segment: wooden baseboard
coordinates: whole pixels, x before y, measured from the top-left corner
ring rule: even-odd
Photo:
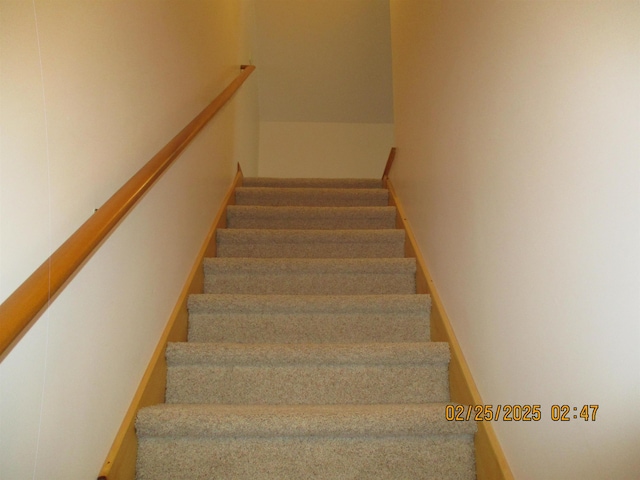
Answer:
[[[238,171],[194,264],[185,286],[178,300],[119,430],[97,480],[134,480],[137,454],[137,439],[135,433],[135,420],[138,410],[146,406],[164,402],[166,375],[165,349],[168,342],[177,341],[186,341],[188,316],[187,307],[188,296],[193,293],[201,293],[203,289],[202,261],[204,257],[216,255],[215,230],[226,227],[226,206],[235,204],[234,189],[242,185],[243,175],[238,165]],[[432,298],[431,333],[433,341],[447,341],[451,347],[450,386],[452,401],[468,405],[481,405],[482,401],[436,289],[419,249],[403,208],[389,179],[385,175],[384,182],[390,193],[390,205],[397,207],[397,227],[406,231],[405,255],[416,259],[417,267],[416,277],[417,293],[430,293]],[[477,480],[512,480],[513,476],[490,423],[479,422],[475,439]]]
[[[482,405],[483,403],[468,366],[437,291],[422,256],[408,221],[403,207],[388,177],[384,175],[383,180],[389,191],[389,204],[396,207],[397,211],[396,227],[406,231],[405,249],[405,256],[415,258],[417,266],[416,277],[417,293],[427,293],[431,295],[432,304],[431,319],[431,340],[436,341],[444,341],[449,343],[451,352],[449,375],[451,401],[466,405]],[[478,422],[478,431],[475,437],[476,463],[476,474],[478,480],[513,480],[513,476],[491,424],[487,422]]]
[[[142,407],[165,402],[166,370],[165,350],[168,342],[186,341],[188,316],[187,305],[189,295],[203,292],[204,276],[202,266],[204,257],[216,256],[216,242],[215,233],[217,229],[226,227],[226,207],[235,203],[235,188],[242,185],[243,175],[239,165],[238,170],[233,182],[225,196],[219,211],[192,268],[190,274],[171,315],[123,421],[100,472],[97,480],[136,480],[137,438],[135,432],[135,420],[138,412]]]

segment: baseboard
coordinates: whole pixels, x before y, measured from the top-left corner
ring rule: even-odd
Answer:
[[[234,189],[242,185],[243,176],[239,167],[238,172],[224,198],[220,209],[193,266],[185,286],[177,302],[114,441],[97,480],[135,480],[137,449],[137,439],[135,433],[135,420],[138,410],[146,406],[164,402],[166,375],[165,349],[169,341],[186,341],[188,316],[187,303],[189,294],[203,292],[203,280],[202,261],[204,257],[216,255],[215,230],[226,227],[226,206],[234,204]],[[481,405],[482,401],[434,284],[419,249],[401,203],[389,179],[384,177],[384,182],[390,193],[390,205],[397,207],[397,227],[406,231],[405,256],[416,258],[417,268],[416,277],[417,293],[428,293],[432,296],[431,335],[434,341],[447,341],[451,346],[450,385],[452,401],[468,405]],[[513,476],[491,424],[486,422],[479,422],[475,439],[477,480],[513,480]]]
[[[243,175],[238,164],[238,171],[222,202],[221,206],[194,263],[186,283],[179,297],[142,379],[100,472],[97,480],[136,480],[137,438],[135,432],[135,420],[138,412],[142,407],[165,402],[166,370],[165,350],[168,342],[186,341],[188,316],[187,305],[189,295],[203,292],[204,276],[202,266],[204,257],[216,256],[216,248],[215,233],[217,229],[226,227],[226,207],[235,203],[234,189],[242,185]]]
[[[384,184],[389,190],[389,204],[396,207],[397,211],[396,223],[398,228],[404,229],[406,233],[405,248],[405,256],[415,258],[417,266],[416,277],[417,293],[427,293],[431,295],[432,304],[431,321],[431,337],[433,341],[445,341],[449,343],[451,351],[449,374],[451,401],[466,405],[482,405],[483,403],[470,371],[442,303],[418,246],[408,221],[403,207],[388,177],[383,177]],[[487,422],[478,422],[478,431],[475,437],[476,461],[476,474],[478,480],[510,480],[514,478],[491,424]]]

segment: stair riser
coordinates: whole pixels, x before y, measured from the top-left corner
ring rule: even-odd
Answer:
[[[424,480],[475,480],[475,471],[472,434],[451,437],[349,438],[248,438],[200,439],[179,438],[174,440],[150,438],[141,440],[139,447],[138,480],[200,480],[223,479],[246,480],[275,480],[321,478],[325,480],[378,480],[401,479]]]
[[[325,209],[317,211],[292,212],[285,207],[279,208],[230,206],[227,210],[227,228],[248,229],[334,229],[342,230],[349,229],[393,229],[396,225],[396,214],[393,208],[379,208],[374,211],[362,212],[351,212],[340,209]]]
[[[405,235],[403,231],[395,229],[373,230],[282,230],[260,229],[218,229],[217,236],[217,257],[307,258],[396,258],[404,256]]]
[[[190,315],[189,326],[189,342],[272,343],[361,343],[384,342],[428,342],[430,338],[428,317],[424,315],[405,315],[399,314],[391,315],[318,313],[320,314],[281,314],[277,315],[235,314],[216,315],[210,314]]]
[[[138,412],[136,430],[140,438],[158,437],[189,438],[259,438],[278,437],[301,438],[316,437],[347,438],[377,438],[422,436],[473,435],[477,432],[476,422],[454,422],[446,420],[447,404],[426,404],[348,405],[201,405],[165,404],[147,407]]]
[[[325,218],[319,217],[315,218],[311,217],[303,218],[275,218],[237,214],[228,216],[228,228],[259,229],[370,229],[386,229],[395,227],[395,218],[382,217],[374,218],[363,218],[349,219],[345,221],[338,218],[332,217]]]
[[[243,180],[243,186],[248,187],[290,188],[382,188],[382,181],[379,179],[337,179],[329,178],[325,179],[319,178],[279,178],[257,177],[245,177]]]
[[[401,273],[395,274],[299,274],[253,274],[249,273],[236,275],[226,274],[206,274],[204,288],[205,293],[226,294],[292,294],[313,295],[410,294],[416,292],[415,281],[415,275]]]
[[[388,206],[388,191],[381,189],[315,189],[283,188],[255,188],[237,188],[235,197],[236,205],[286,206],[346,207],[367,206]]]
[[[292,244],[218,244],[217,257],[224,257],[275,258],[400,258],[404,256],[404,242],[395,244],[386,243],[376,244],[350,244],[346,243],[336,244],[320,244],[316,243],[302,244],[298,243]]]
[[[256,366],[177,366],[168,368],[166,403],[264,404],[359,404],[447,402],[449,398],[448,379],[448,365],[398,366],[350,366],[301,365],[268,367]]]
[[[260,229],[222,229],[217,231],[217,256],[222,257],[316,258],[395,258],[404,256],[405,236],[403,231],[398,229],[370,230],[282,230]]]

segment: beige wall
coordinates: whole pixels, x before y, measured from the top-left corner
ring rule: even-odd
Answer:
[[[352,176],[375,177],[381,175],[380,163],[384,164],[393,140],[393,123],[389,10],[388,0],[256,0],[256,45],[254,59],[258,69],[260,93],[260,174],[286,176]]]
[[[259,175],[266,177],[316,177],[325,178],[329,177],[350,178],[378,178],[382,176],[389,152],[394,145],[394,135],[393,124],[375,124],[316,122],[260,122],[260,152]]]
[[[0,1],[0,300],[6,298],[41,262],[238,73],[238,64],[249,61],[249,1],[215,0],[210,1],[72,0]],[[248,98],[257,96],[257,84],[250,78],[242,94],[216,118],[102,246],[0,364],[0,479],[94,479],[98,472],[221,199],[231,181],[238,159],[249,172],[257,172],[257,113]]]
[[[391,8],[397,159],[391,176],[405,207],[486,405],[542,404],[543,419],[539,422],[497,422],[493,424],[517,479],[635,479],[640,471],[640,411],[634,406],[640,396],[640,44],[640,4],[636,1],[453,1],[391,0]],[[551,422],[552,404],[576,405],[599,404],[597,421]]]

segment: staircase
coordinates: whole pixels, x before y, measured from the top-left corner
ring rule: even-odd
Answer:
[[[430,342],[429,329],[430,296],[416,294],[414,258],[404,258],[405,231],[396,229],[396,208],[388,206],[388,192],[377,180],[282,179],[247,178],[236,190],[236,204],[227,207],[227,229],[217,231],[217,257],[205,259],[205,293],[189,299],[189,342],[168,344],[166,355],[168,365],[166,403],[141,409],[137,417],[138,452],[137,475],[138,480],[255,479],[475,479],[474,442],[474,422],[447,422],[444,407],[449,400],[448,370],[449,348],[447,343]]]

